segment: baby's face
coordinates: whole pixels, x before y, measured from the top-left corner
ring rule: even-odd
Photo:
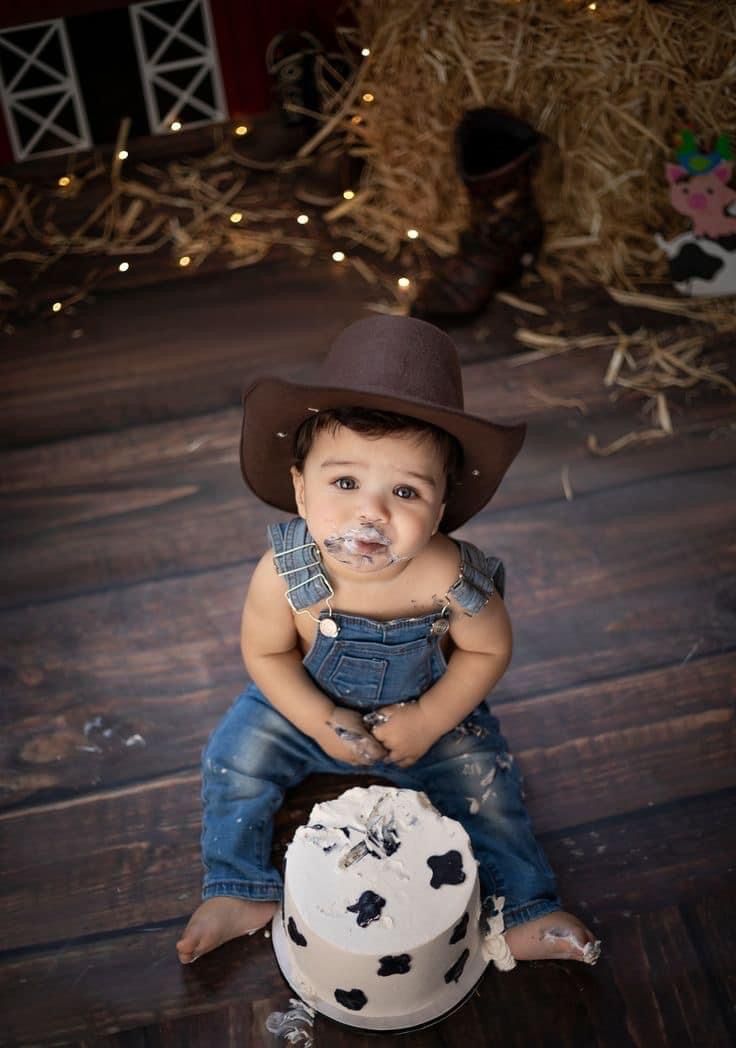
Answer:
[[[414,434],[394,434],[372,439],[340,426],[336,432],[321,431],[316,435],[301,474],[293,467],[292,475],[298,509],[329,566],[338,573],[379,573],[413,557],[423,549],[437,530],[444,510],[445,474],[443,465],[431,440]]]

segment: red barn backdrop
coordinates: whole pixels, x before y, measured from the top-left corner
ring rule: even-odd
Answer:
[[[329,47],[334,41],[334,24],[340,0],[271,0],[266,4],[237,0],[157,0],[133,4],[120,0],[24,0],[24,4],[3,4],[0,19],[0,87],[3,103],[0,118],[0,164],[113,143],[121,117],[131,116],[131,136],[170,133],[173,117],[185,128],[265,111],[273,100],[265,61],[268,44],[276,34],[290,30],[311,32]]]

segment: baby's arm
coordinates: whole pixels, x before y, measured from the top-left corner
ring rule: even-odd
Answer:
[[[505,672],[511,657],[512,639],[510,622],[502,599],[495,592],[484,608],[473,616],[468,616],[459,605],[451,605],[450,634],[455,646],[444,675],[415,702],[387,708],[388,723],[374,727],[373,733],[389,751],[389,760],[403,767],[413,764],[444,734],[459,724],[486,696]]]
[[[313,682],[304,668],[292,611],[284,595],[284,582],[276,573],[271,554],[267,553],[261,559],[255,569],[244,605],[241,632],[241,649],[246,667],[252,679],[276,709],[304,734],[314,739],[323,750],[335,759],[358,765],[371,764],[385,757],[387,751],[366,729],[358,712],[338,707]]]

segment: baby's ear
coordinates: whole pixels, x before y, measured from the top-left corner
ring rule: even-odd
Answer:
[[[303,518],[305,518],[304,493],[304,478],[302,473],[298,470],[296,466],[291,466],[290,470],[298,513]]]

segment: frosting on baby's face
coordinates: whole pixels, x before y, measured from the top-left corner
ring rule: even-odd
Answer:
[[[395,569],[418,554],[428,543],[437,530],[444,510],[445,469],[430,438],[413,433],[400,433],[371,438],[340,426],[335,431],[323,430],[316,434],[301,473],[293,467],[292,472],[297,506],[326,562],[338,574],[374,574]]]
[[[407,558],[395,555],[392,549],[391,541],[381,528],[373,524],[367,523],[360,526],[346,529],[344,532],[331,534],[324,539],[324,549],[328,555],[341,563],[358,570],[363,570],[369,565],[376,568],[380,565],[387,566]]]

